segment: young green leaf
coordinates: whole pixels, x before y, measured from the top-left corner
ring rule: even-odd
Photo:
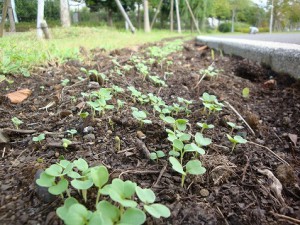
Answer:
[[[59,195],[66,191],[68,187],[69,182],[65,179],[64,178],[60,180],[57,184],[50,187],[49,187],[48,191],[50,191],[48,192],[54,195]]]
[[[110,202],[104,200],[100,202],[99,202],[96,207],[97,208],[97,212],[101,214],[101,218],[103,219],[103,225],[108,225],[112,224],[112,225],[116,223],[119,219],[120,215],[120,210],[115,206],[110,203]]]
[[[136,188],[136,193],[139,198],[143,203],[148,204],[153,203],[155,200],[155,196],[154,192],[150,189],[143,189],[138,186]]]
[[[60,218],[65,221],[66,218],[68,214],[69,208],[73,205],[79,202],[75,199],[76,198],[71,197],[67,198],[64,202],[64,205],[56,209],[56,213],[58,216]]]
[[[101,188],[107,183],[109,178],[109,174],[107,168],[104,166],[98,166],[100,167],[92,168],[91,171],[91,175],[93,182],[94,183],[96,187]]]
[[[250,89],[246,87],[246,89],[245,87],[242,91],[242,95],[244,98],[248,98],[249,97]]]
[[[161,204],[152,204],[150,205],[144,205],[144,209],[152,216],[155,218],[159,218],[162,217],[166,218],[170,217],[171,214],[169,209],[165,206]]]
[[[36,180],[36,183],[40,186],[45,187],[49,187],[53,186],[55,179],[55,177],[53,176],[51,176],[44,172],[43,171],[40,175],[40,178]]]
[[[48,168],[45,170],[45,173],[51,176],[56,177],[60,177],[62,173],[63,169],[61,166],[54,164],[52,165]]]
[[[186,165],[186,173],[196,175],[200,175],[205,173],[206,171],[207,170],[203,167],[202,166],[201,162],[198,160],[190,160]]]
[[[172,165],[172,168],[177,172],[183,175],[187,175],[186,174],[183,169],[182,165],[180,163],[177,159],[173,157],[169,157],[169,161]]]
[[[212,141],[211,140],[210,138],[204,138],[204,136],[200,133],[197,132],[195,136],[195,140],[199,147],[200,146],[206,146],[210,145]]]
[[[93,186],[93,181],[91,180],[87,180],[81,181],[83,180],[75,180],[77,179],[71,181],[71,185],[75,188],[79,190],[88,190],[89,188]]]
[[[73,162],[75,167],[79,168],[77,169],[83,172],[87,170],[88,168],[88,164],[84,159],[80,158],[78,160],[74,160],[74,162]]]
[[[120,224],[125,225],[139,225],[143,224],[146,220],[146,216],[144,212],[142,210],[135,208],[128,208],[121,217]]]
[[[182,141],[178,139],[175,139],[173,142],[173,147],[177,150],[181,151],[184,147],[184,145]]]

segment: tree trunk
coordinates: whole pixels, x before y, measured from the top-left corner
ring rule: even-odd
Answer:
[[[135,33],[135,29],[132,24],[128,16],[121,3],[120,0],[115,0],[116,3],[124,18],[127,22],[130,28],[132,33]]]
[[[234,26],[235,18],[236,10],[234,9],[232,9],[232,17],[231,24],[232,22],[231,30],[232,34],[234,31]]]
[[[0,37],[3,37],[4,30],[5,26],[5,22],[7,14],[8,7],[9,1],[10,0],[7,0],[3,2],[2,14],[2,18],[0,26]]]
[[[174,30],[174,0],[171,0],[170,15],[170,31],[173,32]]]
[[[178,0],[175,0],[176,13],[177,17],[177,21],[178,33],[181,33],[181,23],[179,9]]]
[[[107,23],[109,27],[112,27],[113,25],[113,11],[110,9],[108,9],[107,19]]]
[[[10,32],[15,32],[16,30],[15,26],[15,22],[12,8],[11,0],[9,0],[8,3],[8,13],[10,24]]]
[[[141,12],[140,5],[138,2],[138,16],[137,14],[138,27],[139,31],[141,28]]]
[[[199,29],[198,24],[195,18],[189,3],[188,0],[185,0],[186,3],[189,11],[193,20],[195,26],[199,34],[200,33],[201,33]]]
[[[152,29],[158,15],[160,11],[162,4],[163,0],[160,0],[159,4],[156,11],[153,19],[151,23],[151,29]]]
[[[149,13],[148,0],[144,0],[144,31],[147,32],[151,32],[150,23],[149,17]]]
[[[14,19],[15,23],[18,23],[19,22],[17,16],[16,9],[15,0],[11,0],[12,9],[13,11]]]
[[[62,27],[65,27],[66,28],[71,26],[70,14],[68,0],[60,0],[60,15],[61,23]]]
[[[37,38],[41,39],[43,38],[43,34],[42,27],[41,27],[44,20],[44,0],[38,0],[38,4],[37,19]]]

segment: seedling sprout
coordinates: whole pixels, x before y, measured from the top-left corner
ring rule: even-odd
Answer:
[[[232,153],[235,148],[237,144],[243,144],[247,143],[247,140],[243,138],[242,137],[237,135],[233,137],[228,134],[226,134],[228,139],[229,139],[229,140],[233,145],[233,146],[231,151]]]
[[[212,124],[202,123],[198,122],[197,125],[202,128],[200,132],[201,133],[203,133],[205,129],[213,129],[214,127],[214,125]]]
[[[19,129],[19,126],[24,123],[23,122],[23,121],[17,118],[18,117],[13,117],[11,120],[16,128],[17,129]]]
[[[36,137],[34,137],[31,139],[35,142],[39,142],[41,145],[41,141],[45,139],[45,135],[46,134],[42,133],[40,134]]]
[[[239,126],[234,123],[230,122],[227,122],[227,123],[231,128],[230,135],[232,135],[233,131],[236,130],[243,129],[244,127],[243,126]]]

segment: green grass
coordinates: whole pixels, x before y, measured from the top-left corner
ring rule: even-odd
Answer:
[[[95,48],[103,48],[107,50],[110,50],[144,44],[144,43],[155,42],[165,38],[169,38],[179,36],[177,33],[171,33],[167,31],[154,31],[150,33],[138,32],[135,34],[131,34],[130,32],[107,28],[74,27],[69,29],[55,28],[50,30],[52,38],[49,40],[38,40],[36,37],[36,32],[34,31],[6,36],[0,39],[0,75],[11,72],[16,73],[20,72],[20,68],[30,69],[34,66],[43,64],[48,61],[55,60],[62,62],[66,59],[75,58],[79,58],[79,48],[81,46],[88,50]],[[181,35],[187,37],[187,34]]]

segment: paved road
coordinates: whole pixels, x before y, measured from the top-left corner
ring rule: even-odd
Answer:
[[[274,42],[289,43],[296,44],[300,45],[300,32],[298,33],[283,33],[277,34],[279,33],[267,34],[268,33],[257,34],[253,35],[253,34],[231,35],[215,35],[212,37],[225,38],[243,39],[252,40],[256,40]]]

